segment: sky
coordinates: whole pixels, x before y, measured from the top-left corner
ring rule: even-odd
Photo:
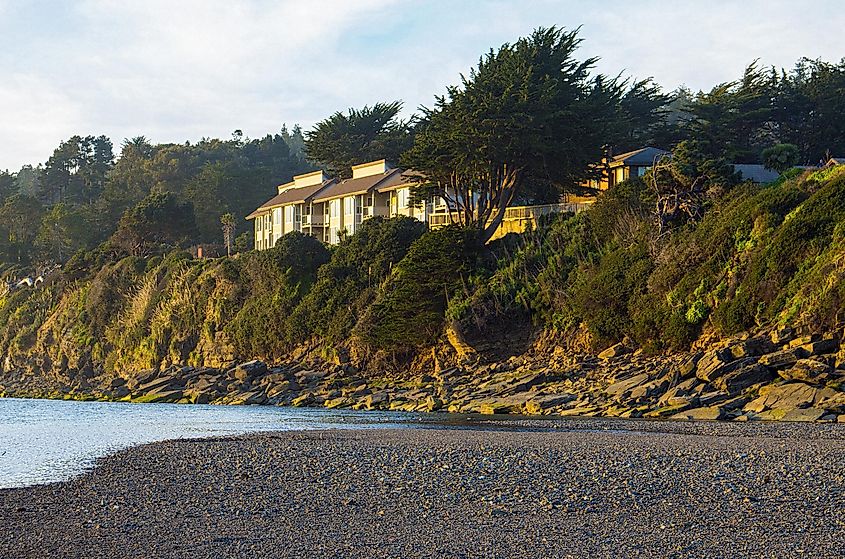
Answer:
[[[587,1],[565,0],[65,0],[0,0],[0,170],[44,162],[60,142],[73,135],[107,135],[114,141],[116,153],[123,139],[143,135],[155,143],[195,141],[205,137],[227,138],[238,128],[248,137],[260,137],[297,123],[306,129],[335,112],[382,101],[403,100],[406,116],[460,80],[487,50],[526,35],[538,26],[582,27],[579,57],[600,56],[596,70],[605,74],[654,79],[669,91],[683,84],[695,91],[737,78],[750,61],[789,69],[803,56],[837,62],[845,55],[845,14],[838,0],[797,1],[765,0],[619,0]]]

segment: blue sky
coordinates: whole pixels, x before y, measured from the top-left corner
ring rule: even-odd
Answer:
[[[208,137],[227,137],[237,128],[252,138],[277,131],[283,123],[300,123],[306,128],[337,110],[396,99],[404,100],[408,112],[432,99],[466,72],[486,50],[529,33],[536,26],[582,27],[581,57],[600,56],[599,72],[654,78],[669,91],[682,84],[696,90],[736,78],[748,62],[760,58],[764,64],[790,68],[800,56],[837,61],[845,54],[845,14],[837,1],[609,0],[598,2],[563,0],[428,0],[123,0],[0,0],[0,168],[18,169],[22,164],[44,162],[60,141],[74,134],[107,134],[118,146],[124,138],[143,134],[155,142],[180,142]]]

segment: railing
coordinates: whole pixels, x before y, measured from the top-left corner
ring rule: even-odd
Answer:
[[[589,207],[591,203],[563,203],[559,204],[534,205],[530,206],[517,206],[506,208],[503,221],[536,220],[543,216],[558,213],[578,213]],[[449,214],[445,213],[437,213],[428,215],[428,222],[431,227],[436,227],[445,226],[450,223]],[[459,222],[459,216],[458,212],[451,212],[453,222]]]

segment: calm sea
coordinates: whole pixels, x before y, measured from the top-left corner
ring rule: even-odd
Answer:
[[[0,488],[17,487],[66,480],[92,467],[96,459],[133,445],[169,439],[207,437],[255,432],[311,429],[394,427],[413,427],[432,420],[415,414],[392,412],[368,412],[259,406],[226,406],[59,401],[0,398]]]

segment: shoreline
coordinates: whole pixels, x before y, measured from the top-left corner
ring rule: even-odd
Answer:
[[[845,431],[832,426],[767,423],[743,424],[574,419],[559,422],[560,430],[522,431],[511,421],[496,422],[498,429],[382,429],[279,432],[203,439],[178,439],[133,447],[99,460],[94,470],[66,482],[0,491],[0,555],[15,557],[210,557],[249,554],[259,557],[341,556],[348,557],[475,557],[482,553],[492,557],[701,557],[739,554],[744,557],[791,556],[839,557],[845,549],[840,514],[845,498],[840,490],[845,469]],[[729,541],[724,541],[724,529],[733,531]]]

